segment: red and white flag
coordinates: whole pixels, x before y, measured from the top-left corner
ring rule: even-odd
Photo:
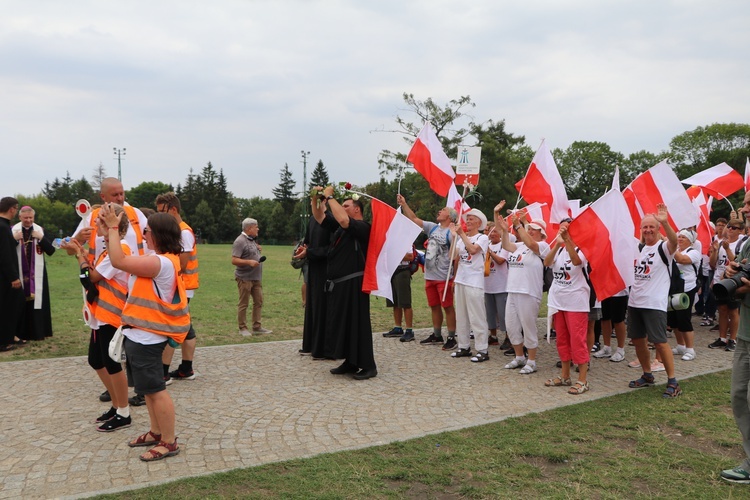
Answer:
[[[556,224],[569,216],[569,204],[564,185],[553,158],[544,140],[543,140],[532,161],[524,178],[517,182],[515,186],[521,197],[528,203],[538,202],[547,204],[550,211],[549,221]]]
[[[710,225],[710,220],[709,216],[710,212],[710,206],[703,193],[699,192],[692,200],[693,204],[700,213],[700,221],[696,228],[697,230],[697,238],[701,243],[703,255],[708,255],[714,232]]]
[[[698,224],[699,214],[676,175],[666,161],[662,161],[645,172],[637,176],[623,192],[624,197],[635,228],[634,235],[639,237],[635,230],[639,229],[641,220],[645,214],[655,214],[657,210],[656,205],[664,202],[669,212],[670,225],[676,230],[689,227]]]
[[[465,213],[472,208],[465,202],[460,194],[459,194],[455,184],[451,184],[447,197],[446,206],[454,209],[460,214]]]
[[[634,226],[622,193],[612,188],[596,201],[587,207],[570,223],[568,231],[572,239],[585,255],[591,266],[590,279],[598,300],[603,300],[623,290],[634,283],[634,256],[637,250],[637,241],[633,238]]]
[[[747,157],[745,170],[744,177],[744,184],[745,192],[750,191],[750,157]]]
[[[615,172],[613,178],[611,190],[612,189],[619,191],[620,191],[620,185],[619,170],[619,166],[615,166]]]
[[[717,199],[723,199],[739,190],[743,188],[745,182],[740,174],[725,162],[704,170],[682,181],[683,184],[701,187],[704,193],[712,196]]]
[[[443,150],[442,145],[427,121],[418,135],[407,157],[407,161],[413,164],[414,168],[427,180],[432,190],[441,196],[446,197],[455,176],[450,160]]]
[[[395,209],[377,199],[373,198],[371,203],[372,217],[372,222],[362,287],[363,292],[382,297],[392,300],[391,278],[396,269],[405,256],[412,248],[412,244],[421,231],[421,227],[415,224],[411,220]]]

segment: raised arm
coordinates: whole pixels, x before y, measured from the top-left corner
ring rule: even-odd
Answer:
[[[397,194],[397,202],[402,209],[404,215],[414,222],[416,224],[422,227],[423,224],[423,220],[416,216],[416,215],[413,211],[408,205],[405,199],[401,194]]]

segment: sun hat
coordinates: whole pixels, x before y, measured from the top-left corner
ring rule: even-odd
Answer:
[[[474,216],[480,219],[481,223],[478,229],[479,231],[483,231],[487,224],[487,219],[485,215],[479,210],[474,208],[462,214],[462,217],[465,221],[467,216]]]

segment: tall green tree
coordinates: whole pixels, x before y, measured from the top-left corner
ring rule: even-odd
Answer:
[[[294,205],[298,200],[297,194],[294,190],[296,183],[290,170],[286,162],[280,173],[280,181],[277,187],[273,188],[272,192],[274,196],[274,200],[280,203],[287,213],[291,213]]]
[[[732,123],[723,124],[715,123],[704,127],[698,127],[691,131],[685,132],[674,137],[670,142],[670,162],[679,178],[684,179],[700,171],[720,163],[725,162],[743,175],[747,157],[750,156],[750,124]]]
[[[322,186],[324,187],[330,184],[329,175],[325,166],[322,160],[319,160],[316,165],[311,175],[311,179],[307,188],[307,192],[311,191],[313,187],[318,186]],[[307,193],[302,193],[303,200],[307,195]]]
[[[552,153],[563,181],[569,199],[581,199],[581,205],[593,202],[601,196],[611,187],[615,168],[624,163],[624,155],[611,149],[607,143],[593,141],[575,141],[565,150],[555,149]]]
[[[218,233],[217,228],[215,215],[210,208],[206,200],[202,200],[197,206],[195,212],[192,217],[190,225],[196,234],[203,238],[205,242],[212,243],[216,242]]]
[[[169,192],[174,191],[172,185],[157,181],[146,181],[127,191],[127,198],[128,203],[135,207],[141,208],[145,207],[155,209],[155,200],[158,195]]]

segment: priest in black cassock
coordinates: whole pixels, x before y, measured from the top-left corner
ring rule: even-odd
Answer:
[[[19,241],[16,251],[23,283],[25,302],[22,326],[18,335],[23,343],[29,340],[42,340],[52,336],[52,327],[50,297],[44,255],[51,255],[56,251],[51,242],[45,235],[43,228],[35,223],[35,210],[27,205],[20,209],[19,215],[20,221],[12,229],[15,239]]]
[[[324,189],[316,187],[327,203],[330,213],[326,213],[324,203],[312,203],[313,216],[322,227],[333,233],[327,257],[325,292],[326,310],[325,351],[331,354],[333,358],[346,360],[338,367],[330,370],[335,375],[352,373],[355,380],[364,380],[377,376],[377,371],[373,351],[372,329],[370,319],[370,299],[368,294],[361,292],[371,225],[363,220],[363,206],[361,201],[348,198],[340,204],[334,196],[334,187],[328,186]]]
[[[0,200],[0,352],[4,352],[15,348],[14,339],[18,332],[20,326],[21,314],[23,307],[23,292],[16,254],[16,247],[17,243],[12,234],[10,223],[15,217],[18,212],[18,201],[12,197],[5,197]]]

